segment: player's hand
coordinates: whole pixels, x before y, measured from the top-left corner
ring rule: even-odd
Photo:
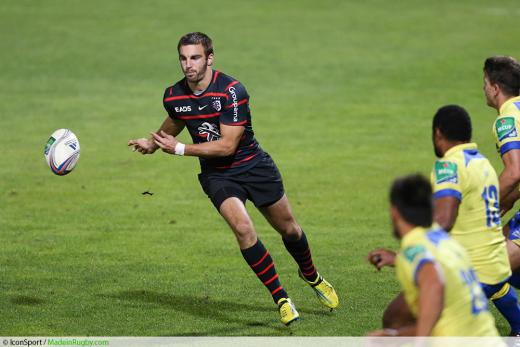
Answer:
[[[177,144],[179,141],[173,136],[168,134],[161,130],[159,133],[151,133],[152,136],[155,144],[161,148],[164,152],[172,154],[175,154],[175,148]]]
[[[133,151],[137,151],[143,154],[152,154],[159,148],[151,139],[139,138],[141,139],[130,140],[127,145],[133,147]]]
[[[395,266],[395,261],[396,253],[390,250],[382,248],[373,250],[369,253],[367,258],[370,263],[374,265],[377,269],[379,271],[382,267],[387,266]]]

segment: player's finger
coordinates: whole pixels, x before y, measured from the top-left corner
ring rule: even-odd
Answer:
[[[159,140],[159,139],[163,139],[163,137],[157,133],[153,132],[149,133],[154,137],[152,138]]]
[[[154,141],[158,141],[164,145],[166,144],[167,139],[162,137],[159,135],[155,133],[151,133],[154,135]]]
[[[154,140],[154,143],[158,145],[160,148],[164,149],[166,146],[161,142],[157,140]]]

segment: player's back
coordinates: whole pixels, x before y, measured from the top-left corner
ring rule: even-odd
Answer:
[[[499,213],[498,179],[495,170],[487,159],[479,153],[475,143],[467,143],[456,146],[447,151],[443,158],[436,162],[434,172],[434,188],[436,197],[446,194],[451,190],[453,194],[457,195],[460,201],[457,218],[455,223],[450,233],[466,250],[480,280],[487,284],[494,284],[504,281],[511,273],[504,237],[502,231]],[[450,179],[442,180],[442,169],[449,171]]]
[[[406,300],[413,314],[417,317],[418,307],[418,300],[417,273],[424,264],[431,262],[437,267],[444,282],[444,305],[441,315],[432,332],[432,336],[498,336],[493,317],[488,310],[487,301],[473,268],[463,247],[449,236],[446,232],[440,229],[427,230],[419,227],[405,235],[401,241],[401,249],[396,258],[396,270],[398,278],[403,288]]]

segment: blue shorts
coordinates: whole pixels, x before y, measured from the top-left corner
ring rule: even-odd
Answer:
[[[502,289],[504,285],[509,279],[508,277],[507,279],[497,284],[495,284],[491,285],[480,282],[482,288],[485,294],[488,299],[490,298],[496,293]]]

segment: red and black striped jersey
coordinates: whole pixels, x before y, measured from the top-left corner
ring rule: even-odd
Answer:
[[[188,86],[185,78],[165,90],[163,101],[164,106],[170,117],[184,122],[195,144],[205,142],[214,141],[220,138],[220,124],[231,126],[244,126],[245,130],[235,153],[229,157],[199,158],[202,172],[236,173],[245,171],[261,159],[263,152],[254,136],[249,105],[249,96],[244,86],[237,80],[213,69],[211,83],[203,93],[196,95]]]

